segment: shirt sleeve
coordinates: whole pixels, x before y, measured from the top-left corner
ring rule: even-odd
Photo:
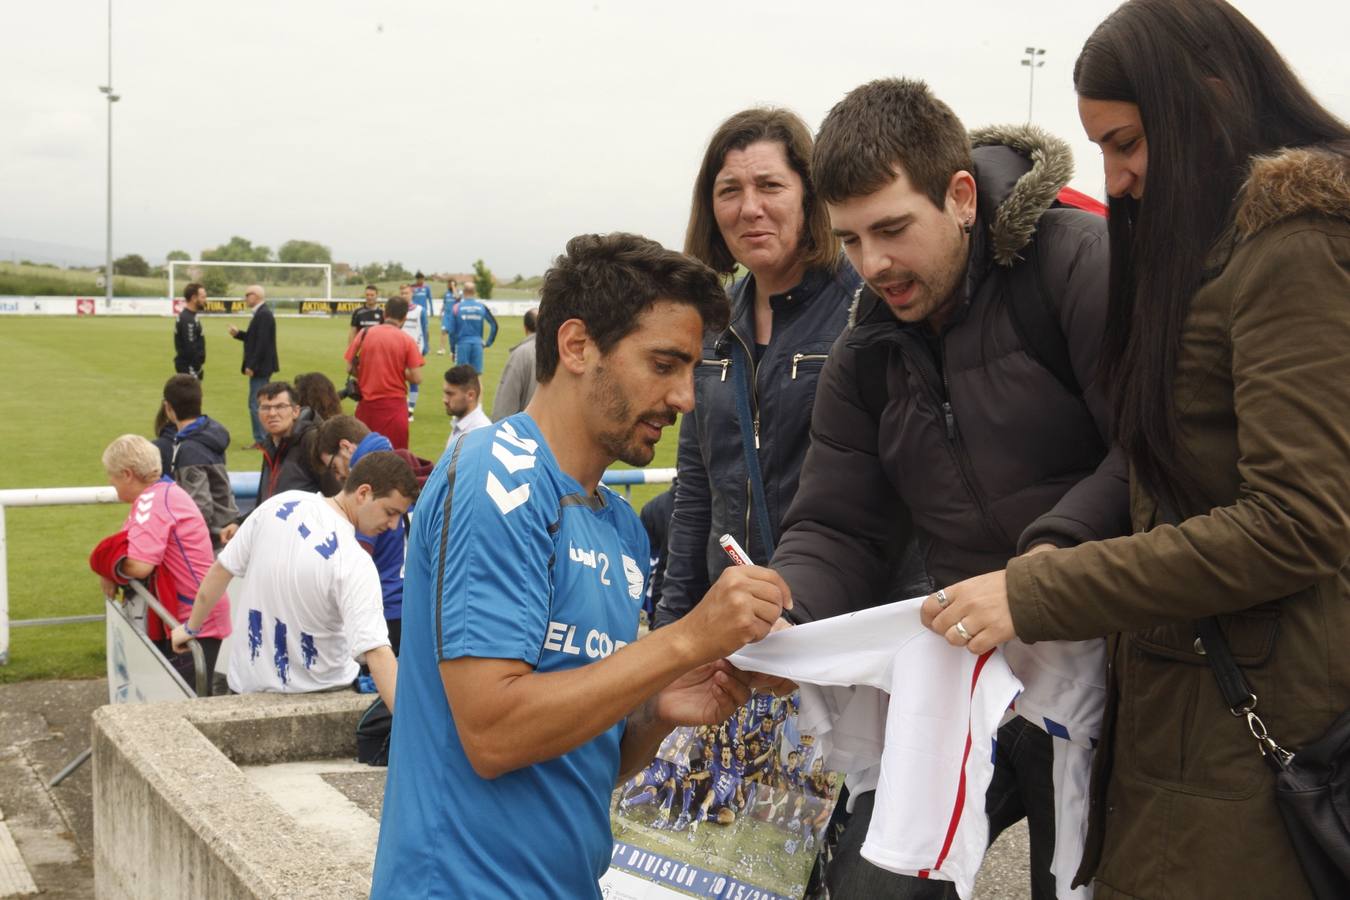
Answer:
[[[218,560],[224,568],[237,577],[244,575],[248,567],[252,542],[262,517],[250,514],[243,522],[232,539],[225,546],[219,555]],[[254,513],[260,512],[255,506]]]
[[[353,658],[359,661],[367,651],[390,644],[387,624],[383,615],[383,595],[378,573],[372,558],[364,549],[358,546],[347,554],[348,560],[341,577],[339,605],[342,612],[344,633]]]
[[[433,595],[439,598],[436,610],[437,656],[444,661],[464,657],[517,659],[536,666],[546,637],[552,594],[550,561],[555,549],[549,526],[556,510],[550,494],[537,481],[530,441],[522,441],[524,447],[501,440],[484,440],[490,433],[485,429],[468,434],[458,442],[446,474],[446,487],[431,496],[439,496],[434,513],[427,509],[431,504],[419,503],[419,516],[435,517],[431,523]]]
[[[133,503],[128,530],[128,554],[130,558],[158,566],[163,559],[172,525],[172,521],[166,508],[165,499],[156,491],[151,490],[141,494]]]

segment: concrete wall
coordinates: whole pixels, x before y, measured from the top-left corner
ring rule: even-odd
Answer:
[[[369,896],[368,873],[299,826],[246,778],[236,765],[355,755],[354,727],[370,696],[337,693],[308,695],[253,695],[167,703],[102,707],[94,714],[94,811],[96,896],[102,900],[144,900],[148,898],[325,898]]]

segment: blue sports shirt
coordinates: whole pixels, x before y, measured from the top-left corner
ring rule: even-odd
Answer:
[[[487,780],[474,773],[463,748],[441,682],[439,662],[465,657],[523,660],[540,673],[589,665],[634,640],[647,576],[648,540],[636,514],[620,496],[602,485],[593,497],[561,470],[532,418],[521,412],[489,427],[468,432],[439,462],[420,495],[410,532],[403,603],[404,628],[389,766],[372,890],[372,898],[600,898],[597,882],[608,866],[613,846],[608,804],[618,776],[622,722],[567,754]]]
[[[490,347],[496,338],[498,326],[494,316],[485,304],[476,298],[464,298],[459,301],[458,309],[454,316],[454,331],[458,341],[481,341],[484,321],[489,325],[489,334],[484,346]]]

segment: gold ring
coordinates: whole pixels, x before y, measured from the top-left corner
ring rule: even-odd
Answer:
[[[967,643],[969,643],[973,637],[964,625],[963,621],[958,621],[954,627],[957,632],[963,639]]]

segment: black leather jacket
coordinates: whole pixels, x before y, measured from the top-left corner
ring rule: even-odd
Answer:
[[[807,447],[816,383],[833,344],[847,323],[849,306],[861,280],[843,259],[837,271],[810,270],[795,288],[771,298],[774,320],[770,342],[757,363],[754,330],[754,279],[749,275],[732,287],[732,319],[727,331],[708,337],[695,375],[696,407],[681,423],[677,464],[679,473],[662,593],[654,618],[657,626],[679,619],[700,600],[729,560],[717,542],[722,533],[733,534],[757,564],[767,564],[779,536],[781,520],[794,496]],[[772,533],[766,541],[749,500],[749,482],[737,393],[738,381],[746,390],[764,485],[763,505]]]

